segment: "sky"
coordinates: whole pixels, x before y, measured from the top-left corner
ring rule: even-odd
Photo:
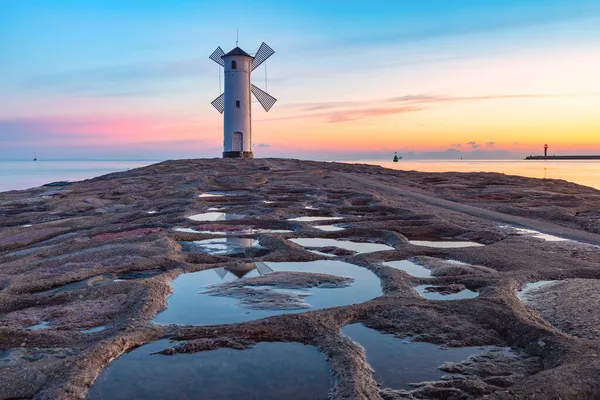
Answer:
[[[408,158],[436,158],[507,159],[542,153],[547,142],[550,154],[600,154],[600,0],[386,0],[374,1],[302,0],[209,1],[197,0],[0,0],[0,160],[30,159],[35,152],[40,159],[156,159],[220,157],[223,143],[223,116],[209,103],[219,95],[219,66],[208,58],[217,46],[231,51],[239,31],[239,47],[254,54],[263,40],[277,52],[253,73],[252,82],[279,100],[268,113],[254,102],[252,131],[255,155],[333,160],[391,158],[396,151]]]

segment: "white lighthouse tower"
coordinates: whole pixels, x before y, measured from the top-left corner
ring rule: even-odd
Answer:
[[[219,112],[224,113],[224,145],[223,158],[229,158],[242,157],[253,158],[252,145],[251,100],[251,92],[255,96],[267,113],[277,100],[251,83],[251,73],[275,52],[263,42],[254,57],[237,47],[226,54],[219,46],[209,58],[224,67],[224,77],[225,91],[211,103]]]

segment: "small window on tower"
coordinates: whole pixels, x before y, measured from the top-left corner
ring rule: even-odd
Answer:
[[[236,108],[240,108],[240,101],[238,100],[236,100]]]
[[[232,60],[231,64],[231,68],[233,69],[237,69],[237,64],[235,60]]]

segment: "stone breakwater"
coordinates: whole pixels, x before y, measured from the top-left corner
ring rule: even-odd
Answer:
[[[381,167],[278,159],[169,161],[125,172],[111,174],[80,182],[0,193],[0,398],[83,399],[103,370],[109,371],[111,362],[139,346],[171,340],[155,357],[181,357],[221,349],[260,349],[267,343],[298,343],[314,347],[325,357],[331,377],[330,399],[490,398],[495,399],[592,399],[600,395],[599,323],[592,311],[600,299],[595,286],[600,276],[600,191],[562,181],[541,180],[490,173],[424,173],[388,170]],[[439,363],[450,376],[401,389],[378,385],[378,371],[368,362],[370,352],[342,333],[345,326],[358,323],[379,332],[450,348],[472,346],[511,347],[518,357],[496,351],[459,363]],[[253,307],[284,307],[291,302],[307,309],[241,323],[208,326],[157,324],[152,320],[167,307],[175,277],[212,268],[234,280],[197,291],[244,299],[262,289]],[[332,291],[353,290],[354,278],[324,271],[277,273],[259,266],[271,263],[320,261],[335,260],[370,270],[381,281],[382,295],[362,303],[312,310],[309,295],[287,291],[331,286]],[[526,283],[545,280],[566,281],[535,293],[528,303],[521,302],[517,293]],[[432,270],[431,276],[415,276],[385,263],[409,259]],[[513,229],[512,225],[568,239],[563,241],[546,241]],[[477,293],[476,297],[454,300],[447,296],[461,289]],[[305,247],[289,239],[336,239]],[[320,230],[325,217],[335,217],[336,231]],[[193,220],[188,217],[215,210],[215,220]],[[213,247],[201,252],[187,244],[208,240]],[[481,246],[458,247],[434,242],[474,242]],[[383,245],[366,252],[351,243]],[[416,288],[423,287],[423,293],[437,293],[435,301],[421,296]],[[245,285],[234,279],[249,279]]]

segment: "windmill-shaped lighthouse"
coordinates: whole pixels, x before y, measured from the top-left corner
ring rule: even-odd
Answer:
[[[223,158],[241,157],[252,158],[251,113],[251,92],[255,96],[267,113],[277,100],[251,83],[251,73],[276,52],[263,42],[253,57],[237,46],[226,55],[220,46],[211,54],[209,58],[224,67],[224,77],[225,91],[211,103],[220,113],[224,113],[224,147]]]

